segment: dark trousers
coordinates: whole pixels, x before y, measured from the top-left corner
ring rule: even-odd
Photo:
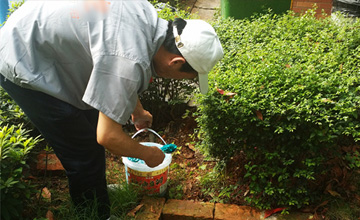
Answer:
[[[76,206],[84,206],[95,201],[98,205],[99,216],[105,219],[109,217],[109,201],[105,173],[105,152],[104,147],[98,144],[96,138],[96,131],[98,115],[98,110],[81,110],[67,103],[41,92],[23,88],[7,80],[0,74],[0,84],[15,101],[41,133],[51,146],[65,169],[68,178],[70,195],[73,201]]]

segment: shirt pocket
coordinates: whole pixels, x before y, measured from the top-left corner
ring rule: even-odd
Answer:
[[[19,85],[25,86],[33,84],[36,81],[43,77],[43,72],[46,72],[49,68],[53,68],[54,63],[51,59],[47,59],[42,57],[37,56],[37,54],[31,52],[31,49],[27,49],[24,54],[16,64],[15,64],[13,72],[14,72],[14,82]]]

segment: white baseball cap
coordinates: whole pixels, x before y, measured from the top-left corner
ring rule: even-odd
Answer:
[[[173,32],[175,39],[175,43],[178,49],[182,55],[192,68],[198,72],[199,83],[200,87],[200,91],[202,94],[206,94],[208,90],[208,73],[223,56],[223,50],[221,44],[217,35],[214,29],[211,25],[206,22],[202,20],[197,20],[186,20],[186,25],[182,32],[179,36],[176,26],[173,27]]]

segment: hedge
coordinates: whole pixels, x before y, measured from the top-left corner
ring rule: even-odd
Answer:
[[[244,181],[249,184],[250,192],[245,200],[257,207],[266,209],[277,206],[302,207],[322,199],[322,193],[328,185],[331,169],[330,161],[338,160],[344,163],[343,167],[350,171],[360,166],[358,150],[360,138],[360,83],[359,79],[360,69],[360,20],[347,19],[339,15],[335,18],[316,19],[314,10],[309,10],[304,16],[297,16],[292,12],[282,15],[267,14],[243,20],[219,19],[213,23],[224,47],[225,56],[209,75],[210,91],[207,95],[199,97],[198,115],[200,146],[208,155],[226,161],[241,152],[246,158]]]

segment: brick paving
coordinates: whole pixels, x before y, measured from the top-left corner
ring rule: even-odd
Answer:
[[[264,213],[265,212],[248,206],[241,206],[230,204],[226,204],[202,202],[187,200],[178,200],[170,199],[165,202],[165,198],[155,197],[149,197],[145,196],[141,202],[143,206],[140,211],[136,213],[135,220],[265,220]],[[306,213],[295,212],[287,215],[275,214],[266,218],[266,220],[310,220],[314,218],[312,214]]]
[[[212,19],[213,19],[214,15],[220,8],[221,0],[210,0],[212,1],[206,0],[190,0],[186,2],[191,13],[196,13],[199,17],[200,19],[208,21]]]
[[[264,214],[263,212],[248,206],[240,206],[229,204],[224,204],[219,203],[215,204],[214,216],[214,220],[233,220],[238,219],[255,220],[264,219]]]
[[[143,206],[142,211],[141,211],[135,216],[135,220],[157,220],[161,218],[162,211],[165,204],[165,198],[148,197],[144,197],[141,203]]]
[[[37,157],[37,169],[40,170],[49,170],[51,171],[64,170],[64,169],[60,161],[55,154],[52,153],[46,154],[46,152],[41,152]]]
[[[164,206],[162,213],[162,220],[213,220],[214,207],[214,203],[197,202],[193,201],[181,200],[175,200],[171,199],[173,200],[168,200]]]

